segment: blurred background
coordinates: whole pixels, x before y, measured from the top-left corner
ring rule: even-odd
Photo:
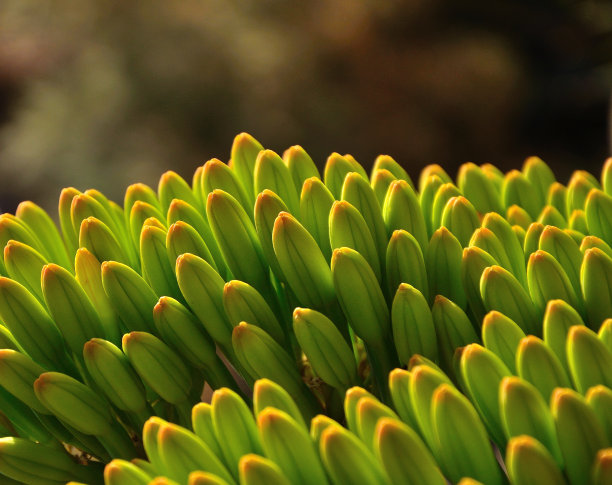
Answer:
[[[562,183],[577,167],[597,174],[610,151],[610,95],[612,87],[612,3],[608,0],[576,1],[404,0],[351,0],[295,2],[279,0],[152,0],[58,1],[2,0],[0,7],[0,210],[13,212],[21,200],[31,199],[56,215],[58,195],[62,187],[97,188],[121,204],[126,185],[140,181],[155,187],[162,172],[171,168],[190,181],[195,168],[214,156],[227,161],[234,135],[247,130],[266,147],[281,152],[292,144],[301,144],[321,167],[330,152],[351,153],[368,169],[378,153],[390,154],[416,176],[423,165],[440,162],[453,177],[462,162],[492,163],[503,169],[519,168],[527,156],[536,154],[552,165]]]

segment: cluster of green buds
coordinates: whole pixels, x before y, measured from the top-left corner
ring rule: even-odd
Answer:
[[[142,183],[127,187],[123,208],[96,190],[63,189],[59,202],[59,230],[47,213],[30,201],[21,203],[15,214],[0,215],[0,430],[0,478],[2,483],[115,485],[438,484],[612,484],[612,158],[605,163],[600,180],[585,171],[576,171],[566,186],[556,181],[551,169],[537,156],[526,159],[523,169],[502,173],[492,165],[462,164],[455,183],[439,164],[424,167],[416,184],[391,156],[378,156],[370,176],[351,155],[331,154],[322,177],[310,156],[299,145],[287,149],[281,157],[244,132],[235,138],[228,165],[214,158],[195,171],[191,184],[172,171],[161,176],[157,192]]]

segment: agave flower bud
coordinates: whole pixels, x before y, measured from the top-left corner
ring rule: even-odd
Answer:
[[[278,215],[282,212],[287,212],[288,208],[278,195],[270,190],[266,189],[257,196],[255,204],[254,213],[255,225],[258,237],[265,257],[275,275],[282,281],[286,280],[278,262],[273,246],[272,238],[274,223]]]
[[[583,234],[588,234],[589,230],[585,211],[577,209],[571,213],[568,222],[568,229],[574,230],[579,232]]]
[[[79,465],[65,452],[56,447],[30,441],[26,439],[13,437],[2,437],[0,441],[0,473],[4,476],[14,479],[21,483],[61,484],[75,478],[94,484],[100,484],[100,468],[93,466],[88,466]]]
[[[142,437],[142,441],[145,452],[150,464],[151,464],[150,469],[155,472],[156,475],[162,475],[166,474],[165,465],[161,458],[158,437],[159,432],[163,425],[167,424],[167,421],[157,416],[152,416],[147,420],[143,426]]]
[[[567,188],[562,184],[558,182],[555,182],[549,186],[546,198],[546,204],[554,207],[558,210],[561,215],[566,216],[568,214],[566,201],[567,199]]]
[[[123,242],[122,233],[119,226],[111,214],[103,204],[89,194],[85,193],[74,196],[71,202],[71,219],[75,232],[79,232],[82,221],[92,217],[103,223],[111,232],[118,241]]]
[[[462,194],[458,188],[451,182],[447,182],[440,186],[436,192],[435,196],[434,196],[431,208],[432,231],[434,231],[440,227],[444,208],[449,200],[453,197],[461,196]]]
[[[571,376],[577,391],[584,395],[590,387],[602,384],[612,389],[612,354],[592,330],[582,325],[578,325],[570,328],[568,333],[567,342],[567,359]]]
[[[205,217],[199,212],[192,206],[179,199],[174,199],[171,203],[167,215],[167,224],[170,226],[178,221],[182,221],[193,227],[201,237],[209,250],[215,262],[215,266],[221,271],[226,271],[226,264],[217,242]]]
[[[322,434],[324,430],[331,426],[342,427],[338,422],[327,416],[320,414],[311,419],[310,434],[311,438],[317,450],[320,448],[320,439]]]
[[[388,188],[393,181],[398,180],[389,170],[383,169],[372,170],[371,179],[371,185],[375,194],[380,207],[383,207],[384,202],[388,189]]]
[[[553,226],[546,226],[540,235],[539,244],[539,249],[544,250],[555,258],[561,266],[569,279],[576,294],[580,296],[580,268],[582,260],[582,255],[578,246],[574,240],[566,233],[557,227]]]
[[[392,483],[401,483],[431,485],[444,485],[446,482],[432,455],[415,431],[398,420],[390,418],[383,418],[378,421],[376,429],[374,445],[375,454],[389,477]]]
[[[498,263],[498,264],[513,274],[514,270],[507,253],[505,249],[506,241],[502,242],[495,234],[494,232],[487,228],[481,227],[474,232],[469,244],[470,247],[477,247],[489,253]]]
[[[512,374],[506,365],[494,353],[478,344],[470,344],[464,348],[460,360],[460,366],[462,381],[465,385],[468,394],[494,441],[500,445],[504,444],[505,440],[500,412],[498,393],[501,381]]]
[[[540,213],[536,221],[546,226],[547,225],[555,226],[562,229],[567,227],[567,221],[555,207],[551,206],[545,206]]]
[[[431,411],[432,397],[436,389],[442,384],[447,384],[452,386],[450,379],[444,374],[428,366],[416,366],[411,371],[411,377],[409,391],[410,399],[416,422],[421,435],[432,452],[439,458],[438,449],[439,446],[434,437],[433,424]]]
[[[309,433],[286,413],[275,408],[267,408],[258,415],[257,422],[265,455],[275,462],[291,483],[316,484],[328,484],[324,470],[313,446]],[[291,442],[291,446],[286,445]]]
[[[291,483],[283,473],[277,464],[273,461],[263,457],[253,454],[249,454],[242,457],[239,463],[239,476],[241,485],[290,485]]]
[[[517,170],[511,170],[504,178],[502,190],[502,202],[506,208],[514,204],[518,205],[527,211],[530,216],[535,220],[539,213],[544,202],[544,200],[527,177]]]
[[[120,459],[115,459],[106,465],[104,472],[104,480],[106,485],[148,485],[149,483],[154,477],[147,473],[142,469],[136,465],[128,461]]]
[[[581,270],[581,280],[582,292],[586,306],[586,310],[590,327],[597,330],[603,321],[612,315],[612,259],[602,251],[596,248],[592,248],[585,252]]]
[[[414,410],[412,406],[410,391],[410,384],[412,377],[411,371],[397,368],[389,373],[389,385],[393,406],[402,421],[415,430],[419,429],[416,419]]]
[[[526,230],[533,221],[533,220],[526,211],[522,208],[515,204],[507,208],[506,214],[506,218],[509,224],[513,226],[517,225],[525,230]]]
[[[609,411],[612,407],[612,391],[610,388],[603,385],[597,385],[588,390],[585,397],[588,404],[593,410],[599,421],[600,425],[604,432],[609,443],[612,440],[612,417]]]
[[[526,260],[530,257],[529,256],[539,248],[539,243],[540,237],[544,229],[543,225],[537,222],[533,222],[535,223],[530,224],[526,232],[524,240],[524,245],[523,247]]]
[[[394,175],[396,179],[404,180],[409,183],[409,185],[415,190],[415,186],[409,175],[403,167],[389,155],[378,155],[374,162],[372,169],[372,173],[378,170],[387,170]]]
[[[143,380],[148,385],[165,400],[173,404],[180,405],[188,399],[192,382],[190,373],[183,361],[172,349],[154,335],[144,332],[133,331],[124,335],[122,341],[123,351],[138,374]]]
[[[223,457],[233,475],[238,476],[238,463],[241,457],[248,453],[263,453],[262,446],[252,412],[242,399],[234,392],[227,388],[221,388],[214,392],[212,398],[212,424],[222,452]]]
[[[152,309],[157,301],[157,296],[138,273],[126,265],[113,261],[107,261],[101,264],[102,284],[105,292],[124,325],[129,330],[141,330],[155,333],[155,328],[152,313]]]
[[[467,246],[474,231],[479,227],[480,223],[477,212],[469,200],[462,196],[456,196],[449,199],[443,211],[442,216],[441,225],[448,228],[457,238],[463,247]]]
[[[521,248],[523,247],[525,239],[526,234],[526,230],[522,227],[517,225],[512,225],[512,230],[518,241]]]
[[[370,451],[355,435],[341,427],[331,426],[323,431],[320,442],[320,454],[326,469],[333,483],[337,485],[352,483],[360,483],[366,485],[388,485],[390,482],[382,468]],[[346,466],[348,462],[352,466]]]
[[[604,485],[612,480],[612,448],[607,448],[598,451],[592,470],[591,480],[594,485]]]
[[[287,167],[278,154],[271,150],[263,150],[258,153],[254,171],[254,183],[255,193],[258,194],[267,189],[276,193],[287,206],[290,212],[296,215],[299,214],[299,194],[295,187],[292,177]]]
[[[306,180],[302,188],[300,200],[300,213],[304,226],[314,239],[322,252],[326,260],[329,261],[331,257],[331,249],[329,233],[329,214],[334,201],[334,197],[326,186],[317,178],[313,177]]]
[[[211,404],[204,402],[199,402],[192,408],[191,419],[192,428],[195,433],[210,449],[213,454],[223,460],[223,453],[221,449],[220,442],[216,435],[212,418],[212,408]]]
[[[176,259],[181,255],[187,253],[193,254],[205,260],[214,269],[218,271],[215,261],[208,247],[198,232],[190,225],[183,221],[177,221],[171,225],[168,229],[165,241],[166,254],[172,271],[176,272]],[[176,277],[174,282],[176,285]]]
[[[484,318],[482,329],[482,337],[484,346],[498,356],[511,372],[515,373],[516,368],[515,361],[515,355],[520,341],[525,337],[525,333],[514,321],[497,311],[491,311]]]
[[[392,181],[388,189],[383,206],[382,211],[388,234],[392,234],[395,229],[403,229],[412,234],[418,242],[423,252],[427,249],[428,241],[427,228],[423,214],[420,208],[418,197],[409,184],[403,180]]]
[[[102,283],[101,264],[91,252],[84,248],[77,249],[75,260],[75,266],[76,280],[87,295],[90,301],[93,305],[102,325],[106,339],[116,344],[120,343],[120,320],[106,294]]]
[[[528,336],[520,341],[516,355],[516,367],[519,376],[535,386],[541,394],[544,399],[548,402],[554,389],[558,387],[570,387],[570,383],[569,378],[558,359],[550,348],[545,345],[543,341],[536,337],[532,336]]]
[[[528,382],[517,377],[505,377],[499,387],[499,409],[505,435],[512,442],[511,438],[523,435],[527,435],[536,439],[545,446],[559,467],[563,468],[563,459],[557,439],[555,424],[550,410],[546,402],[536,388]]]
[[[215,190],[208,195],[206,209],[210,225],[228,267],[236,278],[246,282],[261,291],[267,292],[269,288],[269,267],[266,261],[254,227],[246,212],[241,208],[236,199],[229,194],[220,190]]]
[[[585,212],[589,233],[599,237],[609,244],[612,244],[612,197],[601,190],[592,189],[587,196],[585,206]]]
[[[397,352],[401,362],[406,365],[413,354],[421,354],[433,360],[437,360],[438,352],[437,339],[430,308],[426,300],[419,290],[408,284],[401,283],[394,297],[391,312],[391,321],[393,336]]]
[[[32,387],[34,382],[46,370],[37,364],[28,356],[15,350],[7,349],[2,349],[0,352],[0,381],[2,386],[9,392],[33,410],[39,413],[45,414],[49,414],[49,410],[43,406],[36,396]]]
[[[24,222],[28,227],[36,232],[36,236],[49,254],[51,260],[69,270],[73,269],[72,268],[71,254],[67,254],[65,245],[55,224],[48,214],[41,207],[30,201],[24,201],[19,204],[15,213],[17,218]]]
[[[206,472],[198,471],[194,471],[189,474],[188,481],[188,485],[228,485],[228,482],[214,474]]]
[[[171,202],[175,199],[180,199],[195,207],[197,204],[197,200],[191,188],[187,182],[174,171],[166,171],[160,178],[158,186],[158,196],[163,214],[167,212]]]
[[[257,156],[260,151],[264,149],[262,145],[257,140],[247,133],[241,133],[235,137],[233,143],[231,151],[231,159],[236,176],[246,191],[252,201],[255,199],[254,186],[254,172]]]
[[[540,200],[545,201],[550,187],[555,181],[555,177],[549,166],[541,159],[535,156],[531,156],[526,159],[523,165],[522,171],[527,179],[529,180],[536,191],[539,195]]]
[[[408,283],[418,289],[427,299],[428,295],[428,288],[427,273],[425,267],[425,262],[422,251],[418,243],[411,234],[404,230],[395,230],[390,239],[386,255],[386,274],[389,294],[393,295],[402,282]]]
[[[612,248],[604,241],[596,236],[589,235],[583,238],[580,243],[580,250],[583,255],[587,249],[598,248],[606,254],[612,258]]]
[[[480,167],[483,171],[486,176],[493,182],[498,191],[501,191],[504,180],[504,174],[498,168],[493,165],[489,163],[485,163],[480,165]]]
[[[275,220],[272,236],[273,247],[280,266],[292,290],[295,294],[300,304],[323,311],[334,304],[336,300],[331,271],[328,264],[314,239],[302,225],[292,215],[282,211]]]
[[[352,163],[352,161],[346,157],[334,152],[327,159],[324,170],[324,183],[337,201],[341,198],[342,185],[347,174],[353,172],[358,172],[364,179],[368,179],[367,175],[361,166],[356,163]]]
[[[36,236],[28,226],[21,220],[11,214],[6,213],[1,215],[0,216],[0,248],[3,248],[9,240],[16,240],[31,247],[41,253],[45,259],[49,259],[49,255],[45,248],[40,242]]]
[[[293,313],[293,327],[297,340],[317,375],[325,382],[343,392],[357,382],[357,366],[353,352],[334,323],[321,313],[308,309],[296,308]]]
[[[67,354],[61,334],[51,318],[42,306],[22,285],[8,278],[0,277],[0,319],[8,328],[19,344],[34,361],[46,369],[65,370],[74,373],[74,367]]]
[[[461,264],[463,248],[455,236],[446,227],[441,227],[435,231],[429,244],[425,259],[429,284],[429,293],[431,296],[436,295],[442,295],[450,299],[462,308],[466,308],[467,304],[466,296],[461,281]]]
[[[598,337],[604,344],[611,353],[612,351],[612,317],[604,321],[601,326],[598,333]]]
[[[436,176],[440,178],[444,183],[452,183],[453,181],[446,171],[438,164],[429,164],[423,168],[419,174],[418,187],[419,192],[423,192],[429,178],[429,177]]]
[[[578,310],[584,312],[583,304],[578,298],[570,281],[567,275],[557,260],[552,255],[542,250],[538,250],[531,254],[527,266],[527,273],[529,286],[529,290],[532,300],[538,308],[539,313],[543,313],[548,301],[555,299],[560,299],[565,301]]]
[[[607,440],[594,412],[580,395],[569,389],[555,389],[551,399],[551,409],[555,422],[558,440],[565,463],[565,470],[571,484],[583,483],[585,477],[589,476],[592,464],[598,451],[608,445]]]
[[[537,479],[537,483],[548,484],[559,484],[566,483],[562,472],[556,464],[553,458],[549,452],[541,443],[531,436],[521,435],[513,438],[509,441],[506,454],[506,465],[509,476],[513,484],[520,485],[528,485],[534,483]]]
[[[363,217],[356,208],[347,201],[343,200],[334,202],[330,211],[329,218],[329,229],[330,241],[332,250],[343,247],[347,247],[353,249],[361,254],[366,260],[370,266],[380,284],[382,277],[378,255],[375,243],[371,233]]]
[[[489,212],[493,212],[502,213],[503,210],[499,196],[493,183],[485,174],[482,169],[473,163],[469,162],[461,165],[458,172],[457,179],[457,184],[460,190],[474,206],[477,211],[482,214]]]
[[[482,274],[480,282],[480,291],[485,307],[488,311],[495,310],[499,311],[513,320],[528,334],[541,334],[541,329],[540,316],[536,307],[525,290],[511,273],[499,266],[495,265],[485,269]]]
[[[46,258],[32,247],[18,241],[13,240],[9,240],[4,248],[4,264],[6,268],[6,272],[10,278],[21,284],[42,303],[44,303],[44,298],[40,282],[40,276],[42,269],[48,262]]]
[[[124,198],[124,220],[127,227],[129,218],[133,205],[138,201],[146,202],[147,203],[161,211],[161,206],[157,195],[153,189],[144,183],[136,183],[127,187]]]
[[[483,303],[480,291],[480,281],[483,271],[490,266],[499,264],[491,255],[481,248],[475,246],[471,246],[463,249],[461,265],[461,275],[462,285],[466,294],[466,298],[471,312],[477,323],[481,322],[487,312]]]
[[[287,149],[283,154],[283,160],[287,167],[294,183],[295,188],[298,194],[300,194],[305,181],[311,177],[320,178],[319,170],[309,154],[299,145],[294,145]]]
[[[377,424],[381,418],[390,418],[395,421],[399,421],[398,415],[390,408],[381,403],[377,398],[366,396],[358,400],[356,408],[357,426],[357,434],[363,443],[373,452],[375,452],[375,444]]]
[[[271,380],[263,378],[256,380],[253,389],[253,410],[256,417],[266,408],[270,407],[278,409],[286,413],[293,418],[295,422],[307,429],[306,424],[299,409],[292,398],[286,390]]]
[[[231,337],[232,326],[228,320],[223,308],[223,296],[224,280],[206,261],[192,254],[183,254],[177,258],[176,267],[177,280],[182,293],[190,308],[198,318],[212,338],[221,346],[228,357],[233,356]]]
[[[98,314],[85,292],[72,274],[62,267],[54,264],[48,264],[42,269],[41,284],[46,304],[55,322],[72,352],[80,358],[82,354],[83,345],[91,338],[105,336],[104,330]]]
[[[566,202],[568,214],[571,214],[575,209],[584,210],[587,197],[592,188],[600,189],[601,188],[598,181],[594,176],[587,172],[582,170],[576,170],[573,174],[567,186]]]
[[[76,230],[72,223],[71,214],[71,206],[73,198],[81,194],[76,188],[70,187],[69,188],[65,188],[61,191],[59,199],[58,211],[61,231],[65,242],[67,251],[69,255],[74,254],[76,250],[79,246],[78,241],[78,230]]]
[[[267,378],[279,384],[291,395],[295,397],[296,402],[305,418],[309,420],[317,406],[314,397],[306,388],[298,372],[292,359],[281,346],[277,343],[264,331],[256,326],[242,322],[233,329],[232,339],[234,350],[239,361],[253,379]]]
[[[168,476],[179,483],[187,483],[188,476],[192,471],[199,470],[214,473],[231,484],[236,483],[221,461],[215,456],[204,442],[193,433],[175,424],[165,422],[160,424],[157,434],[157,444],[159,457]]]
[[[443,296],[437,295],[432,308],[432,315],[439,346],[440,356],[440,362],[445,369],[450,369],[453,355],[456,348],[464,346],[479,340],[469,319],[463,310],[453,302]]]
[[[374,396],[363,388],[358,386],[354,386],[345,392],[344,405],[344,412],[348,429],[355,433],[357,433],[358,428],[357,405],[360,399],[364,397],[376,398]]]
[[[83,354],[86,367],[89,374],[97,386],[101,389],[115,407],[136,414],[141,421],[141,426],[148,417],[146,396],[144,387],[140,379],[134,371],[125,355],[112,343],[102,339],[93,338],[84,345]]]
[[[342,199],[348,202],[357,209],[365,221],[370,231],[375,244],[381,266],[384,270],[385,255],[389,238],[388,237],[386,228],[382,214],[381,207],[372,188],[365,179],[354,172],[348,174],[345,179],[342,190]]]
[[[130,266],[133,268],[138,268],[138,264],[132,255],[127,253],[124,248],[113,234],[107,225],[94,217],[88,217],[81,222],[79,233],[79,246],[87,249],[96,256],[99,261],[116,261]]]
[[[431,414],[434,436],[439,445],[438,451],[443,471],[454,482],[467,475],[488,484],[502,484],[503,480],[501,471],[498,466],[496,461],[484,427],[478,418],[477,413],[465,397],[448,384],[443,384],[437,388],[433,394],[431,406]]]
[[[140,241],[140,235],[145,221],[151,218],[155,218],[160,222],[166,219],[161,211],[155,206],[143,201],[136,201],[132,207],[129,216],[129,227],[131,239],[133,243],[136,247],[139,247]]]
[[[422,187],[419,193],[419,202],[424,218],[427,230],[428,237],[430,238],[434,230],[432,220],[433,203],[436,194],[441,185],[445,183],[438,175],[435,174],[430,176],[425,179]]]
[[[285,339],[284,331],[273,312],[266,301],[257,290],[246,283],[236,280],[232,280],[224,285],[223,296],[223,303],[227,316],[233,328],[242,321],[245,321],[261,328],[274,338],[278,343],[282,345]]]

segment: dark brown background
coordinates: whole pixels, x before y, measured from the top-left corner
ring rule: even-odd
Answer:
[[[597,173],[609,151],[608,113],[612,74],[612,1],[450,1],[438,0],[380,1],[183,0],[177,3],[161,0],[56,1],[4,0],[0,5],[0,210],[13,212],[19,200],[32,199],[55,214],[58,194],[63,186],[96,187],[120,203],[127,184],[141,180],[155,187],[161,172],[172,168],[190,180],[194,168],[213,156],[227,160],[233,135],[247,130],[268,147],[280,152],[292,144],[301,144],[321,166],[331,151],[350,152],[368,168],[378,153],[390,153],[416,176],[422,166],[437,161],[454,175],[459,164],[468,161],[493,163],[504,169],[519,167],[525,157],[536,153],[553,166],[562,182],[577,167]]]

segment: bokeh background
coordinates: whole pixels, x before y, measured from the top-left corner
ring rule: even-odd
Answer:
[[[612,3],[608,0],[577,1],[481,0],[352,0],[295,2],[283,0],[138,0],[70,1],[1,0],[0,5],[0,210],[12,212],[20,200],[31,199],[55,214],[59,192],[64,187],[97,188],[120,203],[127,185],[139,180],[155,187],[162,172],[171,168],[189,180],[195,168],[214,156],[227,161],[233,136],[247,130],[266,147],[281,152],[290,145],[301,144],[321,167],[332,151],[352,154],[368,168],[378,153],[390,154],[416,176],[424,164],[441,163],[453,176],[462,162],[493,163],[504,169],[519,168],[524,158],[535,153],[551,164],[563,182],[576,167],[596,173],[610,152],[610,96],[612,85]]]

